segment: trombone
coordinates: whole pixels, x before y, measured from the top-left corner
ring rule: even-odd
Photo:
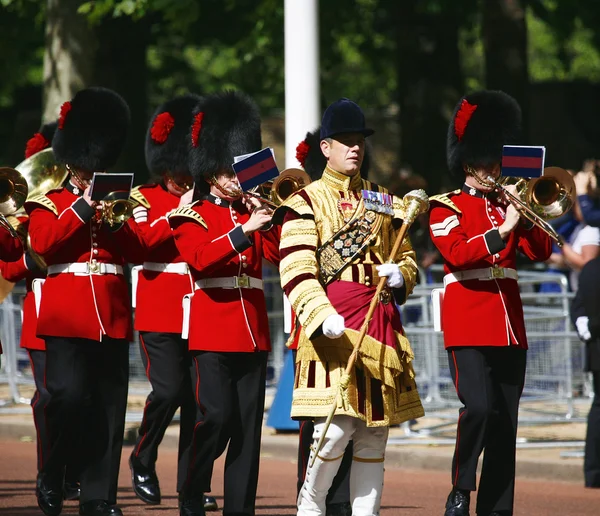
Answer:
[[[257,186],[247,191],[246,193],[255,197],[260,201],[274,208],[278,207],[295,192],[303,188],[311,182],[310,176],[304,170],[297,168],[289,168],[282,171],[280,175],[274,179]]]
[[[541,177],[530,179],[506,176],[496,180],[490,176],[486,180],[490,183],[483,186],[492,186],[503,193],[509,200],[521,210],[522,215],[545,232],[562,248],[563,242],[561,237],[547,221],[561,216],[572,208],[575,197],[575,185],[571,174],[564,169],[557,167],[546,167]],[[514,183],[517,190],[518,196],[513,195],[504,187]]]

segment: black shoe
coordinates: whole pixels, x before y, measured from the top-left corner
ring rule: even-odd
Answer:
[[[470,492],[456,489],[453,489],[449,495],[446,503],[444,516],[469,516],[470,496]]]
[[[79,482],[73,482],[65,481],[63,489],[64,500],[79,500],[80,496],[80,486]]]
[[[147,504],[154,505],[160,504],[161,500],[161,494],[158,479],[154,470],[144,466],[135,458],[132,455],[129,460],[129,464],[131,472],[133,490],[138,498]]]
[[[46,516],[59,516],[63,507],[63,493],[61,488],[51,486],[40,476],[38,476],[36,484],[36,494],[38,505],[39,507]]]
[[[107,501],[101,500],[94,500],[83,503],[81,503],[79,507],[79,514],[82,516],[123,516],[121,509],[117,506],[113,504],[109,504]]]
[[[326,516],[352,516],[352,507],[350,502],[341,502],[339,503],[332,503],[326,505]]]
[[[180,507],[180,516],[205,516],[206,512],[204,507],[205,499],[206,497],[203,496],[199,499],[186,499],[182,500]]]
[[[217,511],[218,509],[218,505],[216,500],[213,496],[205,495],[204,496],[204,508],[206,512]]]

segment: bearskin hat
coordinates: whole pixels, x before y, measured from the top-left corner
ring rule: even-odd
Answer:
[[[153,114],[146,134],[145,153],[146,164],[152,175],[160,176],[166,172],[175,173],[188,173],[188,165],[189,143],[188,136],[192,121],[194,107],[202,100],[200,96],[193,94],[187,94],[170,100],[160,105]]]
[[[27,141],[25,151],[25,159],[51,146],[52,140],[57,127],[57,121],[43,124],[39,131],[37,132]]]
[[[296,152],[296,157],[298,161],[313,181],[320,179],[323,171],[327,164],[327,159],[323,154],[320,147],[321,138],[320,137],[321,129],[320,127],[311,132],[307,132],[304,140],[297,145]],[[365,140],[365,148],[362,166],[360,171],[362,179],[368,179],[370,167],[370,153],[371,155],[370,145]]]
[[[458,179],[464,179],[464,165],[479,166],[489,166],[501,162],[503,145],[517,144],[519,140],[521,131],[521,110],[519,105],[513,97],[501,91],[487,91],[476,92],[463,96],[456,106],[449,126],[447,138],[447,162],[451,175]]]
[[[115,165],[125,143],[130,121],[130,113],[128,105],[122,97],[112,90],[99,87],[93,87],[78,91],[71,101],[65,102],[61,107],[57,130],[52,141],[52,145],[55,156],[59,162],[83,169],[87,171],[103,171]]]
[[[259,109],[253,100],[245,94],[237,91],[227,91],[202,98],[193,111],[193,117],[189,136],[191,144],[189,156],[189,169],[198,187],[216,174],[225,170],[232,170],[235,156],[246,154],[258,151],[262,148],[260,117]]]

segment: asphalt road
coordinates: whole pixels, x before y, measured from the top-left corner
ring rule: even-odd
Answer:
[[[449,490],[449,474],[432,471],[407,470],[388,467],[386,473],[381,516],[442,516],[444,503]],[[517,482],[515,516],[600,516],[600,490],[585,489],[578,483],[519,480]],[[31,443],[5,440],[0,442],[0,515],[21,516],[38,516],[42,514],[37,506],[34,493],[35,479],[35,443]],[[177,495],[175,491],[175,476],[176,450],[171,447],[160,448],[157,468],[163,495],[163,504],[159,506],[146,506],[135,497],[131,489],[127,458],[132,449],[128,446],[123,449],[120,480],[119,503],[126,516],[150,515],[163,516],[177,516]],[[295,515],[295,464],[288,460],[266,457],[261,462],[256,515]],[[222,504],[222,459],[216,464],[213,488],[218,501]],[[76,502],[66,502],[63,514],[68,515],[78,514]]]

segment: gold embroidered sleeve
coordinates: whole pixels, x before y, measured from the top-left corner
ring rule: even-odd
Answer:
[[[140,205],[148,209],[150,208],[150,204],[143,194],[140,190],[138,185],[138,187],[133,188],[130,194],[130,201],[134,202],[134,206]]]
[[[397,263],[404,278],[406,296],[405,301],[412,292],[415,286],[417,279],[418,269],[416,259],[416,254],[412,246],[409,236],[407,234],[404,238],[398,254],[395,258],[395,262]]]
[[[319,271],[315,253],[319,239],[312,209],[302,198],[300,203],[297,198],[294,203],[294,209],[288,211],[282,229],[280,245],[280,275],[282,287],[287,295],[304,330],[309,337],[314,335],[328,316],[336,313],[318,279]]]

